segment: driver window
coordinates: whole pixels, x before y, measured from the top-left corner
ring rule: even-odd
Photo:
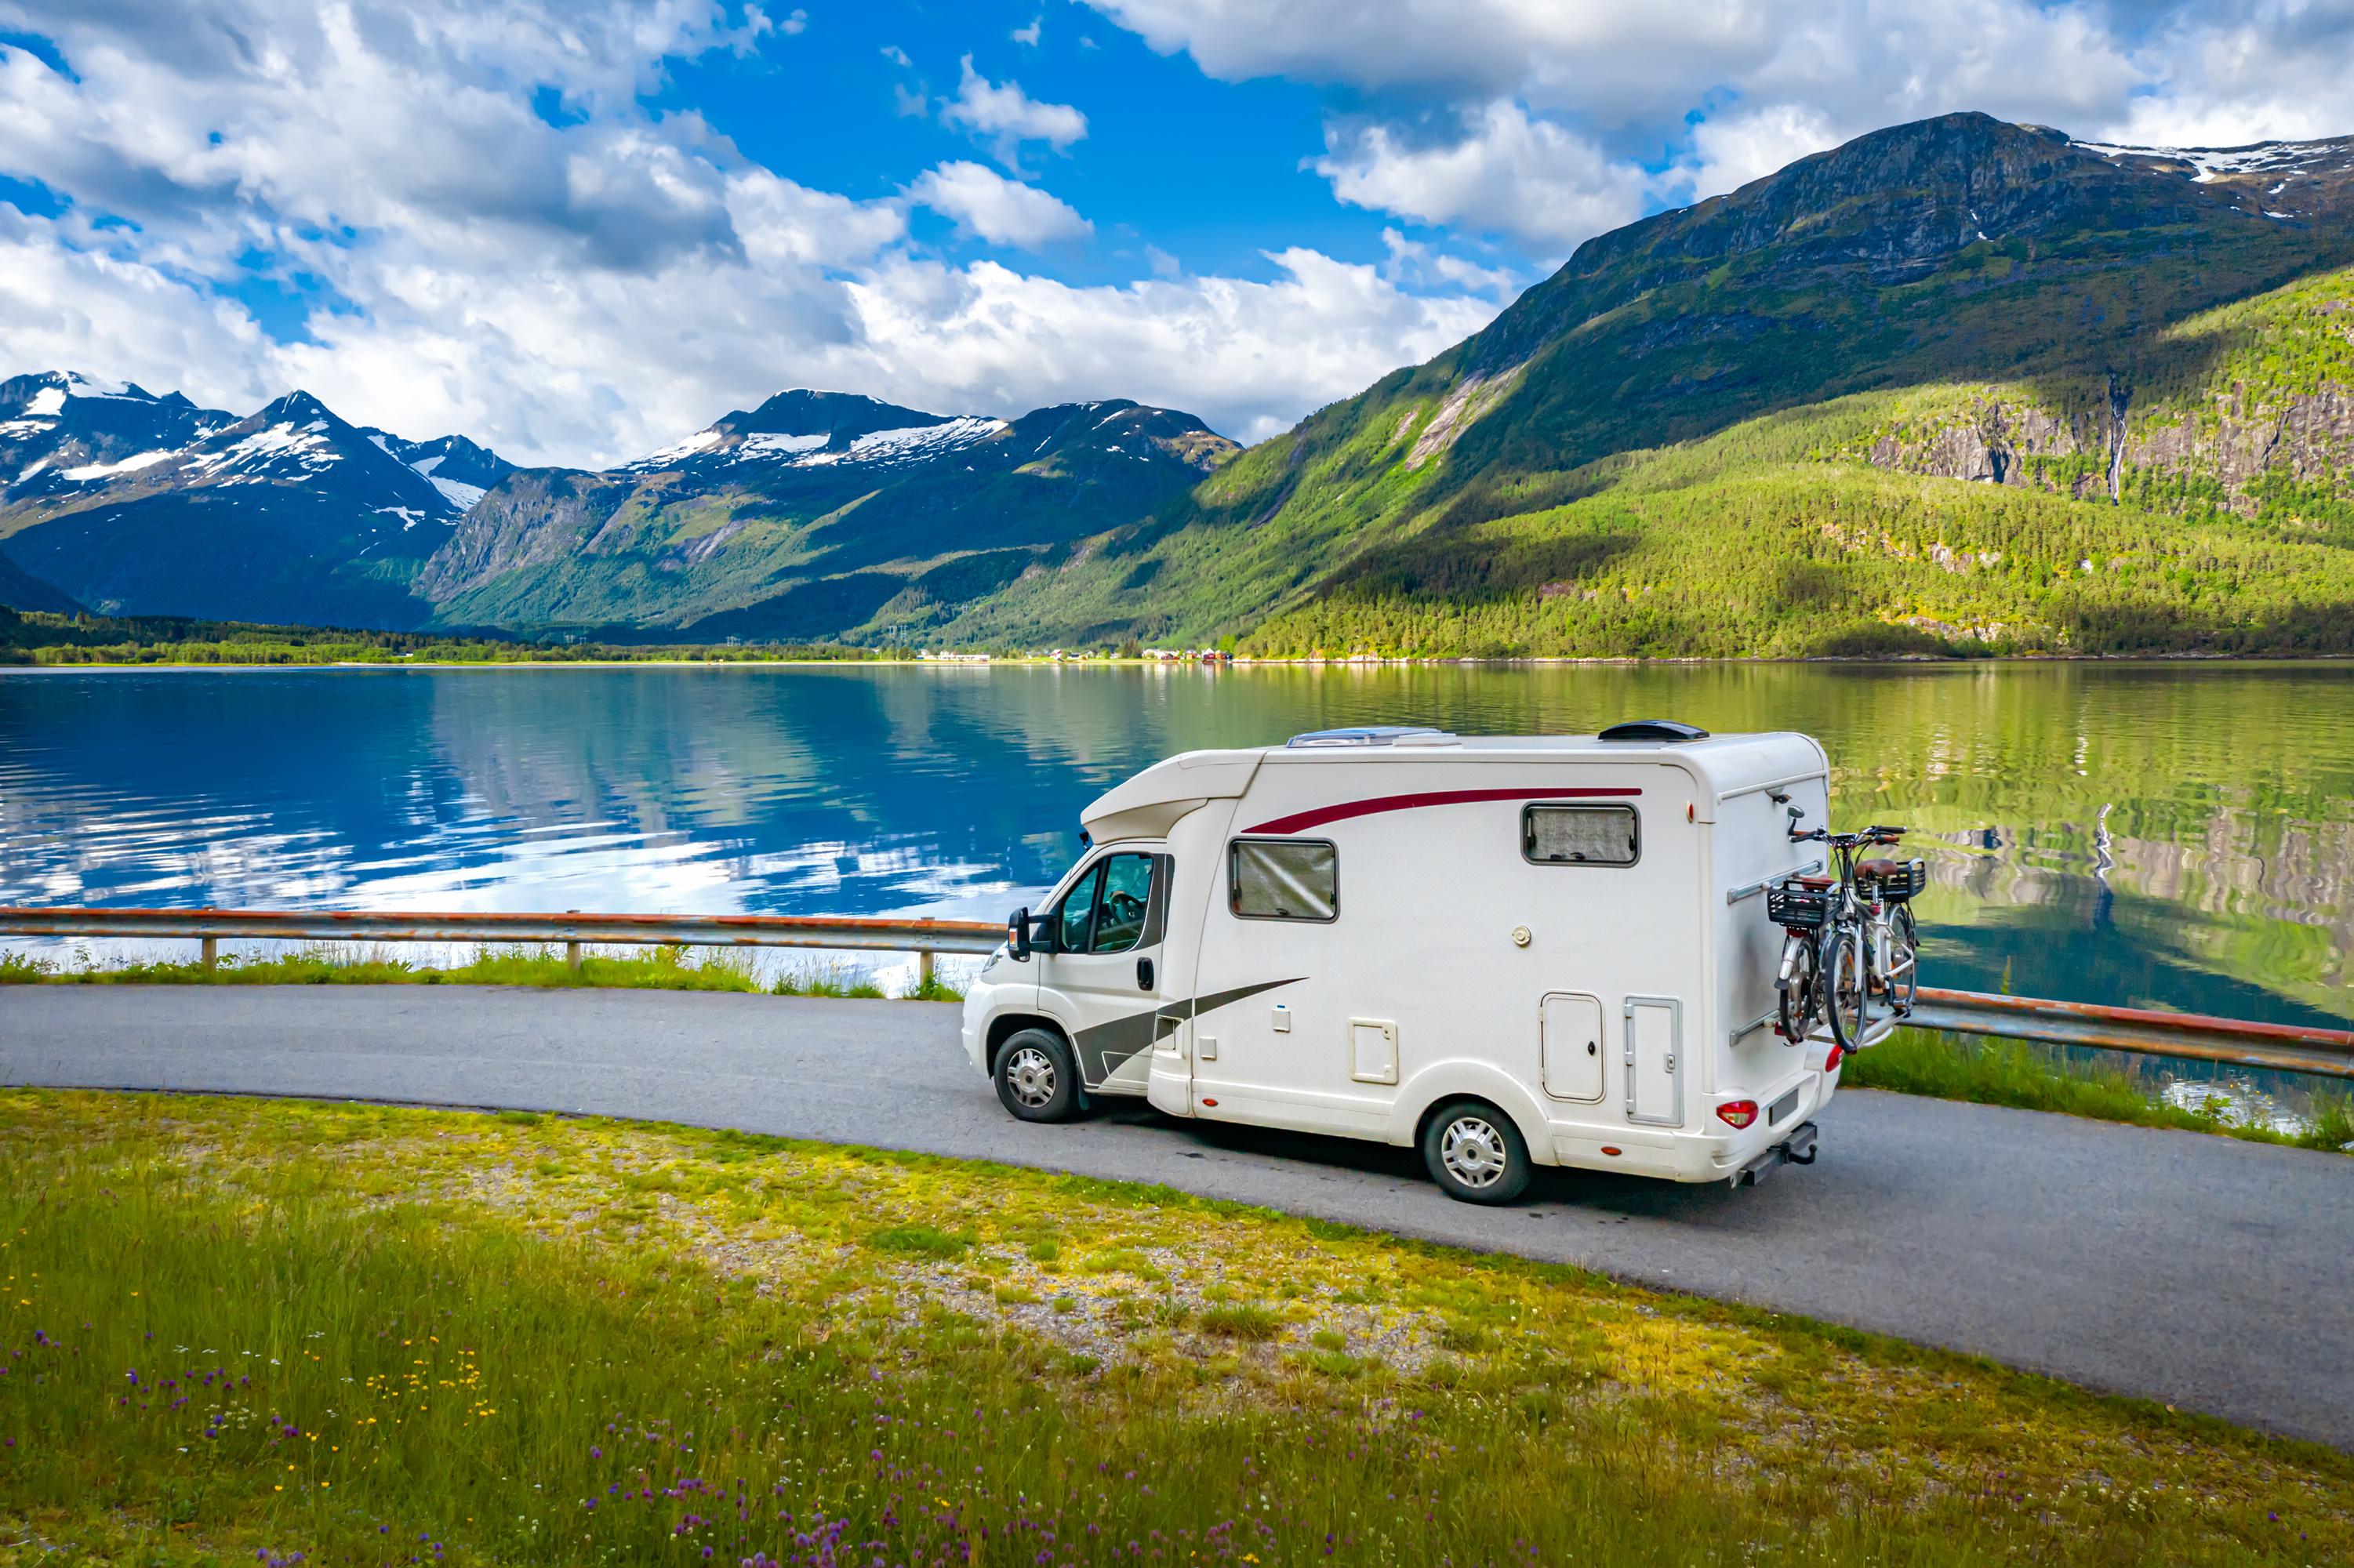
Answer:
[[[1086,872],[1067,893],[1055,918],[1055,949],[1067,954],[1089,951],[1088,942],[1097,889],[1102,877],[1099,865]]]
[[[1091,952],[1114,954],[1136,947],[1145,926],[1154,858],[1147,854],[1118,854],[1104,862],[1098,915],[1095,925]]]

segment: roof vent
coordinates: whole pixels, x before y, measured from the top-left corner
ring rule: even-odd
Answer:
[[[1657,720],[1622,722],[1600,731],[1598,738],[1604,741],[1644,741],[1683,742],[1707,738],[1710,731],[1675,721]]]
[[[1310,748],[1388,746],[1403,742],[1428,744],[1426,737],[1443,737],[1447,733],[1432,726],[1370,726],[1323,730],[1294,736],[1287,743],[1288,748]]]

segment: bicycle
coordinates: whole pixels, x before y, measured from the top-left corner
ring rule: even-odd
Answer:
[[[1858,833],[1834,834],[1823,828],[1799,832],[1793,813],[1792,842],[1824,842],[1833,853],[1836,874],[1794,876],[1768,890],[1768,916],[1786,930],[1786,942],[1776,978],[1778,1033],[1794,1044],[1812,1036],[1819,1015],[1825,1015],[1832,1039],[1843,1054],[1861,1048],[1872,1025],[1911,1016],[1917,992],[1917,925],[1908,902],[1925,886],[1925,863],[1877,857],[1855,860],[1858,849],[1896,844],[1907,829],[1876,824]],[[1874,1017],[1875,999],[1887,1010]]]

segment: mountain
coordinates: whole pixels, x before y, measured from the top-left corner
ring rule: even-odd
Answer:
[[[1016,581],[1066,564],[1087,536],[1139,523],[1177,503],[1236,447],[1190,415],[1118,400],[1041,408],[1013,420],[926,413],[847,394],[792,389],[615,471],[524,470],[510,475],[473,507],[419,580],[442,624],[652,632],[701,639],[800,640],[839,637],[861,628],[879,641],[918,641],[938,622]]]
[[[1119,401],[1044,408],[1013,419],[925,412],[847,394],[794,389],[613,470],[517,469],[458,436],[421,444],[347,425],[299,392],[245,420],[134,388],[53,375],[0,383],[0,546],[27,574],[91,608],[398,629],[427,625],[605,638],[1009,646],[1225,640],[1260,654],[1789,656],[1974,652],[2354,653],[2354,138],[2190,150],[2080,143],[2057,131],[1961,113],[1876,132],[1724,195],[1596,237],[1471,338],[1243,451],[1189,415]]]
[[[71,613],[82,609],[62,591],[26,572],[4,553],[0,553],[0,610],[33,610],[63,613]]]
[[[449,539],[456,517],[513,466],[461,437],[419,444],[347,424],[308,392],[290,392],[248,418],[197,407],[177,393],[158,397],[140,387],[53,372],[0,381],[0,475],[14,475],[0,494],[0,546],[25,570],[101,612],[200,614],[255,620],[398,627],[421,624],[431,610],[410,588],[424,562]]]
[[[1030,644],[1126,635],[1189,641],[1232,634],[1246,652],[1705,655],[1994,650],[2354,652],[2354,140],[2190,151],[2079,144],[2057,132],[1964,113],[1875,132],[1729,194],[1596,238],[1479,334],[1241,454],[1155,520],[1084,540],[1058,567],[969,605],[936,630],[938,640]]]

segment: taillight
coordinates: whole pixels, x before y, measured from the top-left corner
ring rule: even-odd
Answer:
[[[1841,1063],[1845,1053],[1840,1045],[1834,1043],[1829,1049],[1823,1070],[1827,1074],[1838,1069]]]
[[[1753,1124],[1758,1115],[1758,1107],[1755,1101],[1749,1099],[1741,1099],[1723,1103],[1716,1107],[1716,1115],[1734,1129],[1743,1129]]]

